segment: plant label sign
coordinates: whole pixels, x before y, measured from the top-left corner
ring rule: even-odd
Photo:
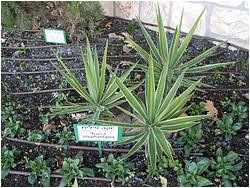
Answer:
[[[120,128],[117,126],[110,125],[104,124],[74,124],[74,130],[77,142],[78,141],[90,141],[94,142],[105,141],[121,141],[122,139],[122,128]]]
[[[45,41],[48,43],[64,44],[66,44],[67,43],[66,38],[65,31],[63,30],[46,29],[45,29],[42,31],[44,31]]]

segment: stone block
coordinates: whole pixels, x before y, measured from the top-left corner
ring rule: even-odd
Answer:
[[[210,32],[221,35],[223,35],[229,39],[235,38],[237,39],[244,40],[248,40],[249,38],[249,18],[248,11],[240,10],[236,9],[232,9],[219,7],[215,7],[213,13],[212,13],[209,26]]]
[[[194,3],[185,1],[176,1],[172,3],[171,11],[170,26],[174,28],[178,25],[180,21],[181,15],[183,8],[184,8],[183,18],[182,22],[182,26],[181,30],[185,32],[189,32],[189,31],[205,7],[204,5]],[[205,10],[202,16],[195,32],[195,34],[201,35],[204,36],[206,32],[207,27],[206,24],[206,20],[207,10]]]
[[[139,1],[116,1],[115,4],[115,16],[122,18],[131,20],[137,16],[139,16]]]
[[[100,3],[104,11],[104,14],[108,16],[114,16],[114,12],[113,1],[100,1]]]

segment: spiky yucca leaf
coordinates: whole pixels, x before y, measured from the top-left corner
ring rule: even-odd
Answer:
[[[154,44],[153,40],[150,36],[145,27],[139,19],[137,19],[140,27],[143,33],[149,47],[152,52],[153,58],[153,63],[155,67],[155,74],[159,76],[165,64],[169,67],[165,70],[168,72],[168,85],[172,85],[175,81],[180,72],[184,71],[186,69],[186,73],[198,73],[229,65],[236,63],[234,62],[217,63],[206,65],[199,65],[200,62],[204,60],[216,51],[223,43],[217,45],[205,51],[196,57],[186,62],[185,52],[189,44],[198,25],[204,11],[204,9],[195,22],[181,44],[180,42],[180,38],[182,21],[183,17],[183,10],[182,12],[180,22],[177,27],[169,46],[168,47],[167,35],[165,32],[162,18],[159,5],[156,12],[158,27],[158,46]],[[126,36],[126,40],[137,52],[146,62],[150,62],[150,54],[128,36]],[[183,82],[182,85],[189,86],[191,82]],[[144,69],[147,69],[147,67],[141,65],[137,65]],[[192,78],[186,78],[187,81],[192,81]],[[165,89],[168,90],[170,86]],[[156,77],[157,80],[160,77]]]
[[[98,123],[105,123],[110,124],[124,128],[139,128],[140,131],[135,133],[131,132],[131,136],[127,136],[125,140],[118,144],[126,144],[137,141],[136,143],[126,155],[125,159],[132,155],[144,145],[149,158],[149,162],[153,170],[155,169],[156,165],[157,157],[161,157],[161,153],[163,152],[171,159],[173,159],[173,150],[171,145],[165,137],[165,133],[171,132],[170,133],[179,131],[191,127],[196,124],[201,120],[210,116],[206,115],[202,115],[182,117],[179,116],[189,108],[184,107],[188,101],[190,99],[200,80],[194,83],[176,98],[177,91],[183,78],[184,73],[181,74],[166,96],[161,95],[166,86],[165,82],[158,82],[157,88],[153,83],[155,75],[153,66],[152,55],[150,55],[149,69],[146,73],[145,90],[145,104],[124,85],[120,78],[116,77],[114,73],[110,71],[121,91],[124,94],[127,101],[137,114],[132,114],[124,109],[120,109],[127,114],[132,116],[138,123],[134,124],[100,120],[97,120]],[[165,77],[166,72],[162,71],[160,75],[160,79]],[[130,135],[127,131],[125,135]]]
[[[60,64],[63,68],[56,64],[51,62],[56,69],[67,81],[80,95],[84,99],[88,102],[87,103],[81,104],[75,104],[67,106],[56,106],[50,109],[52,111],[51,115],[69,114],[86,111],[90,111],[97,114],[100,114],[100,112],[109,111],[109,109],[114,107],[126,101],[125,100],[121,100],[124,96],[120,90],[118,93],[118,87],[114,79],[112,77],[106,85],[105,83],[106,73],[108,41],[106,42],[101,68],[99,68],[99,63],[97,54],[96,49],[92,52],[88,38],[86,47],[88,52],[85,55],[82,50],[82,58],[87,84],[87,88],[84,87],[60,58],[57,54],[55,54]],[[121,82],[124,82],[131,72],[136,65],[135,64],[128,69],[120,78]],[[128,89],[130,92],[139,87],[141,83],[130,87]]]

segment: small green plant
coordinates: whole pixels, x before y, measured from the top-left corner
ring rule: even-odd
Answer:
[[[113,154],[108,154],[110,155],[106,158],[103,158],[104,162],[96,164],[97,169],[98,168],[101,168],[104,173],[106,178],[111,178],[114,183],[115,179],[122,181],[122,185],[123,184],[127,182],[132,178],[135,176],[133,169],[134,169],[133,164],[124,160],[121,160],[121,157],[115,158]]]
[[[178,175],[177,179],[180,186],[183,187],[188,187],[195,186],[200,187],[212,185],[212,182],[206,178],[204,176],[204,172],[207,171],[208,168],[210,164],[210,160],[207,158],[201,158],[196,162],[192,162],[185,160],[185,169],[179,174]]]
[[[242,86],[246,85],[246,83],[240,79],[239,78],[236,82],[237,86]]]
[[[177,26],[174,34],[170,42],[168,41],[168,37],[163,24],[163,20],[161,15],[159,5],[156,11],[156,15],[158,28],[158,36],[157,40],[158,45],[156,45],[154,41],[151,37],[147,30],[140,20],[138,18],[137,20],[146,40],[148,45],[150,49],[150,52],[145,51],[141,46],[134,41],[128,36],[126,38],[127,41],[147,63],[150,58],[150,53],[152,53],[154,66],[155,75],[159,75],[163,69],[165,63],[169,67],[166,69],[168,77],[166,82],[174,83],[182,71],[186,70],[186,73],[199,73],[213,69],[221,67],[235,63],[236,62],[231,62],[211,64],[205,65],[200,63],[210,55],[214,53],[223,43],[217,45],[203,52],[199,55],[191,59],[187,59],[186,54],[186,50],[190,42],[203,14],[205,10],[203,10],[191,28],[182,42],[180,41],[182,26],[183,13],[182,11],[180,22]],[[182,83],[183,86],[189,86],[198,79],[195,76],[191,77],[185,76]],[[143,65],[137,65],[146,70],[148,70],[148,67]],[[208,85],[200,83],[200,85],[208,86]],[[166,88],[166,93],[170,88],[170,87]]]
[[[25,167],[28,169],[31,169],[31,173],[28,177],[28,182],[32,185],[34,185],[36,181],[38,176],[40,176],[42,177],[41,180],[42,185],[46,187],[50,186],[50,180],[51,170],[49,166],[48,168],[48,164],[46,160],[44,160],[43,155],[37,157],[33,160],[30,160],[26,158],[25,157],[26,163]]]
[[[25,129],[21,127],[22,125],[21,121],[13,121],[11,118],[10,120],[5,127],[4,132],[4,136],[9,136],[13,138],[14,136],[15,138],[15,135],[24,133]]]
[[[133,33],[135,32],[136,28],[138,25],[135,19],[134,19],[130,21],[128,25],[128,32],[132,34]]]
[[[31,141],[40,142],[41,141],[43,137],[41,131],[29,131],[28,134],[28,140]]]
[[[222,120],[217,120],[216,123],[219,128],[215,130],[216,135],[220,135],[221,134],[225,136],[226,141],[231,140],[233,135],[236,135],[238,130],[240,130],[242,126],[241,123],[235,123],[233,122],[233,118],[230,114],[228,115],[223,115]]]
[[[204,114],[205,110],[205,106],[204,102],[200,102],[199,104],[193,103],[192,104],[190,110],[190,115],[199,115]]]
[[[17,164],[16,165],[15,158],[15,157],[19,155],[20,153],[20,151],[16,149],[9,150],[5,145],[2,149],[1,154],[1,179],[3,179],[8,176],[9,173],[11,168],[15,168]]]
[[[1,114],[2,114],[1,118],[2,116],[2,120],[8,120],[13,119],[14,114],[15,116],[15,111],[14,104],[12,102],[8,102],[6,105],[5,109],[4,107],[4,112],[3,110]]]
[[[218,69],[215,69],[212,74],[213,78],[216,80],[224,80],[225,78],[226,77],[222,75]]]
[[[225,109],[229,108],[230,106],[231,108],[232,102],[228,97],[225,97],[221,102],[220,100],[220,105]]]
[[[182,168],[181,163],[180,165],[179,160],[174,160],[174,161],[164,156],[163,156],[161,160],[159,160],[156,166],[156,168],[154,172],[152,168],[149,164],[147,169],[146,171],[148,174],[147,178],[152,177],[150,178],[155,177],[159,177],[165,173],[167,169],[167,168],[171,168],[178,173]]]
[[[69,127],[64,127],[63,130],[58,133],[56,133],[56,136],[59,137],[60,141],[59,139],[59,144],[66,144],[75,139],[74,134],[72,134],[72,132]]]
[[[193,127],[185,131],[180,132],[180,137],[177,141],[178,144],[180,144],[184,145],[184,151],[186,156],[189,156],[192,151],[196,151],[198,148],[201,142],[203,142],[202,136],[203,138],[203,132],[200,125],[197,126]]]
[[[247,105],[246,107],[245,102],[240,101],[238,104],[234,104],[232,105],[232,109],[231,114],[235,117],[236,117],[239,122],[242,122],[246,117],[247,119],[248,114],[247,111]]]
[[[102,123],[115,125],[124,128],[139,128],[140,131],[128,131],[128,133],[134,132],[133,136],[129,136],[125,137],[124,141],[117,144],[127,144],[136,141],[135,145],[131,148],[124,158],[125,159],[134,154],[145,144],[145,151],[148,157],[149,165],[151,165],[153,172],[156,168],[157,159],[162,157],[163,151],[169,159],[173,160],[173,150],[171,145],[164,135],[167,133],[171,133],[180,131],[191,127],[200,123],[200,120],[211,117],[210,115],[202,115],[179,117],[189,108],[184,106],[191,99],[193,92],[198,84],[200,83],[200,80],[194,83],[190,86],[177,97],[176,96],[177,91],[181,84],[182,83],[185,72],[181,73],[176,81],[167,94],[165,92],[167,72],[167,64],[163,64],[165,65],[159,79],[159,83],[155,84],[154,69],[152,55],[149,62],[149,68],[147,73],[146,71],[145,94],[145,103],[136,95],[132,93],[112,71],[110,71],[116,82],[129,104],[137,114],[133,114],[125,109],[119,107],[122,111],[135,119],[136,123],[128,123],[111,121],[101,120],[96,120],[97,123]]]
[[[51,109],[52,113],[50,115],[54,116],[56,115],[69,114],[81,112],[91,112],[88,116],[93,118],[88,118],[92,124],[93,119],[98,119],[108,113],[111,114],[113,113],[109,110],[117,105],[121,104],[125,102],[125,100],[121,100],[124,96],[122,92],[118,91],[118,87],[115,82],[113,77],[110,78],[108,83],[105,82],[106,78],[106,69],[108,41],[107,41],[104,52],[102,65],[99,69],[99,60],[96,49],[92,52],[89,41],[87,39],[87,50],[86,55],[82,52],[83,65],[84,67],[87,85],[87,88],[83,85],[81,83],[73,74],[62,61],[59,56],[56,55],[58,60],[63,68],[53,63],[54,66],[61,74],[67,81],[80,95],[83,98],[88,102],[86,103],[71,104],[66,106],[56,106]],[[135,66],[132,66],[119,78],[124,82],[131,72]],[[140,86],[140,84],[136,85],[132,86],[128,90],[132,91]]]
[[[220,177],[226,187],[232,187],[232,180],[233,182],[236,180],[234,173],[241,170],[242,166],[242,162],[237,163],[236,160],[237,160],[239,155],[236,153],[232,151],[230,151],[225,157],[220,147],[216,151],[216,160],[212,160],[211,162],[211,166],[214,171],[208,173],[210,174],[207,174],[211,177]],[[234,186],[238,186],[235,183],[234,184]]]
[[[72,186],[73,185],[72,180],[73,180],[79,176],[79,177],[90,176],[94,177],[94,173],[93,169],[89,168],[85,168],[81,167],[83,165],[81,165],[83,161],[82,152],[79,152],[73,159],[71,158],[64,158],[63,164],[62,168],[58,170],[58,173],[62,174],[63,176],[62,180],[60,182],[59,187],[63,187],[67,185],[70,186]]]

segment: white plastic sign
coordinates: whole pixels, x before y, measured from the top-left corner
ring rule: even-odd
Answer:
[[[79,141],[121,141],[122,137],[122,129],[116,126],[107,125],[103,125],[93,124],[94,125],[88,124],[74,124],[74,131],[76,136],[76,140]]]
[[[67,43],[66,38],[65,31],[63,30],[58,30],[48,29],[44,29],[45,42],[46,41],[48,43],[64,44],[66,44]]]

